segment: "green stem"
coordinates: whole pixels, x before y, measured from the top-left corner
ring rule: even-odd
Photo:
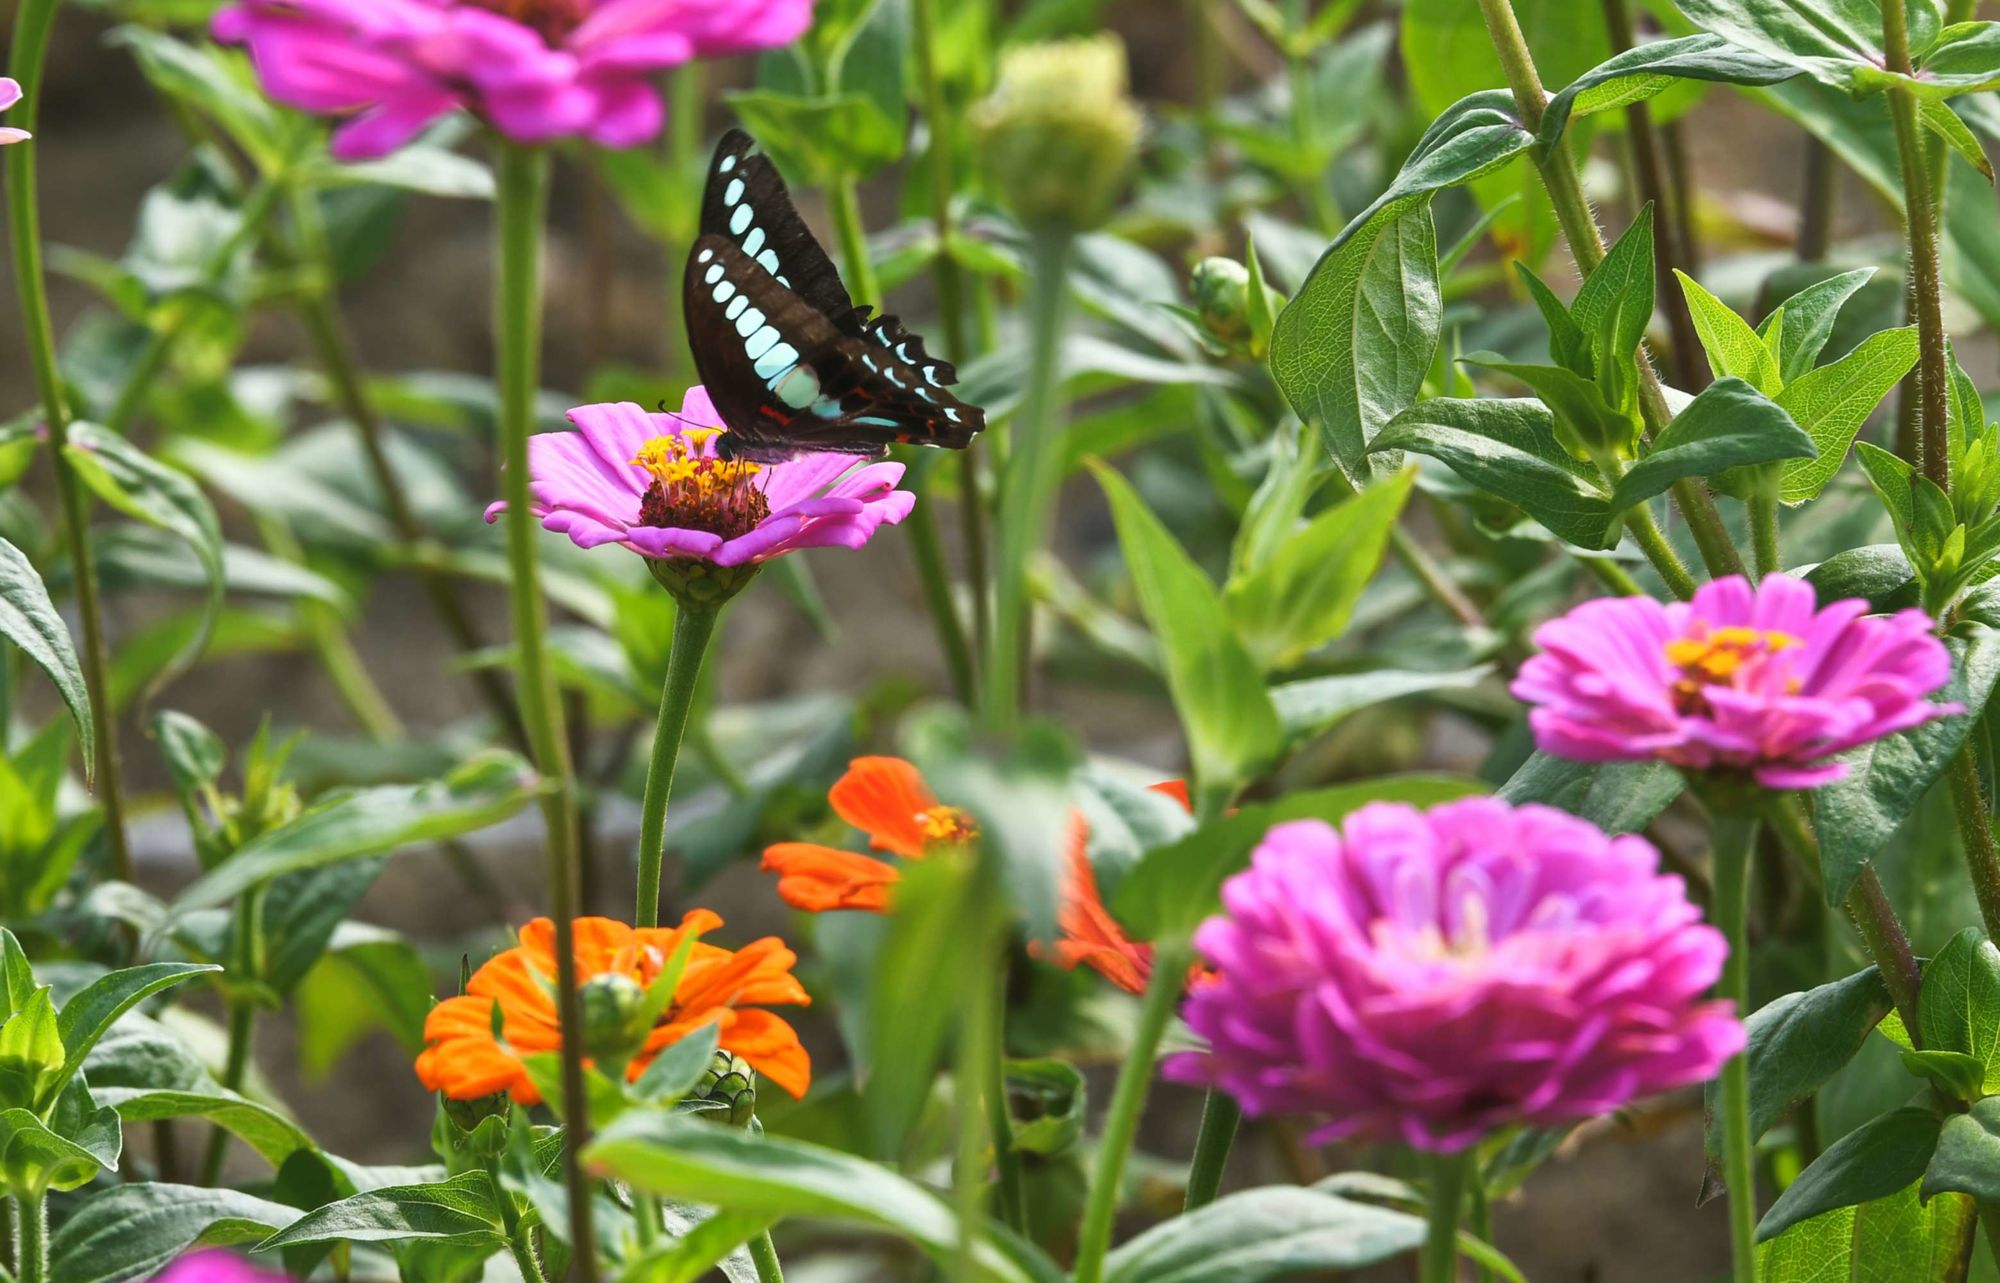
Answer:
[[[1389,527],[1390,548],[1412,573],[1427,595],[1452,615],[1462,628],[1485,630],[1490,627],[1479,607],[1468,598],[1450,578],[1443,568],[1406,528],[1398,524]]]
[[[1796,257],[1803,262],[1819,262],[1825,259],[1831,246],[1832,229],[1838,190],[1839,169],[1831,148],[1815,135],[1807,134],[1804,140],[1804,182],[1801,197],[1801,221],[1795,249]]]
[[[993,984],[979,986],[974,1011],[967,1017],[983,1027],[976,1051],[981,1055],[980,1085],[998,1180],[998,1201],[1001,1219],[1014,1230],[1028,1232],[1026,1183],[1020,1156],[1015,1147],[1007,1093],[1005,1029],[1007,970],[1002,958]]]
[[[677,612],[643,797],[636,902],[636,924],[645,928],[659,925],[665,822],[678,758],[704,662],[711,645],[720,612],[719,608],[681,601]]]
[[[1777,573],[1782,569],[1779,541],[1778,498],[1760,485],[1759,492],[1751,496],[1748,506],[1752,526],[1755,570],[1758,578]]]
[[[1975,893],[1989,936],[2000,937],[2000,844],[1996,844],[1990,804],[1985,796],[1972,750],[1969,746],[1960,750],[1949,767],[1948,780],[1951,799]]]
[[[301,597],[294,608],[309,643],[342,700],[365,734],[379,744],[401,740],[406,729],[355,649],[336,609],[327,602]],[[304,567],[305,555],[289,528],[277,517],[260,516],[256,522],[266,547],[274,557]]]
[[[497,355],[510,598],[515,641],[517,698],[535,766],[541,776],[550,906],[554,922],[558,1019],[562,1031],[581,1028],[573,928],[579,896],[578,865],[579,829],[575,785],[546,637],[547,615],[540,582],[539,525],[531,506],[528,447],[539,380],[541,324],[540,271],[549,161],[547,153],[498,140]],[[589,1135],[579,1039],[561,1039],[561,1092],[565,1124],[564,1173],[570,1204],[569,1240],[578,1283],[596,1283],[597,1257],[589,1184],[577,1158]]]
[[[1577,558],[1612,594],[1623,596],[1641,596],[1646,594],[1642,588],[1621,563],[1610,557],[1590,556]]]
[[[15,1240],[15,1283],[44,1283],[48,1276],[48,1214],[45,1194],[13,1196]]]
[[[1536,160],[1543,185],[1555,209],[1560,227],[1580,274],[1586,277],[1602,262],[1608,250],[1583,188],[1575,162],[1566,140]],[[1531,133],[1538,130],[1548,99],[1510,0],[1479,0],[1481,12],[1524,126]],[[1674,500],[1687,522],[1707,570],[1714,576],[1742,573],[1742,564],[1711,496],[1698,484],[1685,478],[1670,489]],[[1642,343],[1636,354],[1641,412],[1650,435],[1657,435],[1673,418],[1649,355]]]
[[[960,268],[953,251],[954,223],[952,203],[956,188],[953,172],[953,132],[936,51],[937,27],[936,0],[911,0],[912,35],[930,141],[926,158],[930,176],[933,230],[938,244],[932,264],[945,356],[954,361],[965,361],[969,354],[965,342],[963,309],[964,291]]]
[[[1996,1265],[2000,1265],[2000,1203],[1986,1200],[1977,1200],[1976,1205],[1978,1222],[1983,1230],[1990,1254]]]
[[[1482,1176],[1475,1166],[1469,1185],[1471,1233],[1485,1243],[1492,1243],[1492,1209]],[[1481,1260],[1475,1271],[1475,1283],[1492,1283],[1494,1273],[1485,1262]]]
[[[1909,89],[1893,86],[1887,92],[1901,170],[1910,265],[1909,300],[1918,328],[1920,349],[1917,373],[1920,413],[1917,423],[1918,462],[1925,476],[1942,488],[1949,488],[1949,445],[1947,435],[1949,384],[1947,341],[1942,322],[1939,235],[1931,172],[1927,163],[1917,99]],[[1890,73],[1913,77],[1905,10],[1899,4],[1882,5],[1885,65]]]
[[[1011,727],[1020,714],[1029,626],[1028,573],[1031,560],[1044,539],[1055,489],[1060,481],[1062,416],[1060,356],[1067,300],[1067,271],[1073,240],[1068,230],[1043,228],[1032,233],[1029,261],[1029,385],[1010,427],[1010,439],[1000,498],[998,563],[995,567],[995,609],[984,695],[988,723],[997,728]]]
[[[241,892],[235,904],[232,944],[233,968],[238,985],[244,987],[229,998],[227,1048],[221,1083],[231,1092],[241,1092],[247,1082],[255,1033],[256,1005],[248,995],[248,987],[262,983],[265,972],[263,912],[265,888],[263,883]],[[202,1168],[202,1185],[212,1187],[218,1186],[232,1136],[228,1130],[218,1125],[212,1129]]]
[[[1692,599],[1697,586],[1693,576],[1665,538],[1646,503],[1640,503],[1626,513],[1627,525],[1637,544],[1673,595],[1682,600]]]
[[[705,70],[703,62],[694,59],[668,72],[669,119],[666,143],[666,160],[672,196],[667,218],[665,250],[673,269],[668,273],[667,324],[661,328],[670,385],[678,387],[696,381],[684,326],[680,262],[694,239],[701,193],[700,158],[703,140]]]
[[[1718,809],[1712,816],[1711,836],[1714,890],[1712,922],[1724,935],[1730,947],[1718,988],[1719,995],[1732,1001],[1740,1019],[1749,1015],[1747,916],[1752,858],[1759,826],[1757,817]],[[1723,1176],[1727,1189],[1732,1251],[1734,1283],[1756,1283],[1755,1228],[1757,1218],[1753,1141],[1750,1131],[1748,1059],[1739,1053],[1724,1066],[1720,1081],[1721,1112],[1723,1133]]]
[[[1214,1202],[1241,1118],[1241,1108],[1234,1099],[1221,1091],[1212,1089],[1207,1093],[1187,1183],[1184,1211],[1190,1211]]]
[[[769,1232],[762,1231],[748,1241],[748,1249],[759,1283],[783,1283],[783,1274],[781,1264]]]
[[[1074,1279],[1075,1283],[1100,1283],[1113,1231],[1113,1225],[1126,1165],[1153,1075],[1159,1046],[1184,985],[1188,961],[1186,946],[1163,944],[1158,950],[1153,971],[1125,1061],[1121,1067],[1101,1135],[1082,1220]]]
[[[867,249],[864,225],[860,211],[855,181],[852,177],[844,175],[834,181],[828,190],[829,212],[835,227],[846,272],[846,283],[855,302],[880,307],[882,302],[880,287]]]
[[[1427,1230],[1420,1257],[1419,1277],[1422,1283],[1454,1283],[1457,1277],[1458,1237],[1466,1192],[1476,1151],[1469,1149],[1459,1153],[1430,1155],[1427,1164],[1430,1175],[1427,1202]]]
[[[88,536],[88,499],[67,455],[70,419],[59,367],[41,246],[36,162],[39,142],[25,141],[6,147],[5,171],[14,266],[36,389],[47,429],[66,546],[71,562],[81,630],[81,664],[90,699],[95,756],[94,773],[112,874],[119,880],[132,881],[133,871],[126,830],[116,723],[108,683],[108,655],[96,561]],[[22,98],[9,112],[8,125],[33,131],[37,126],[44,60],[60,0],[20,0],[8,71],[21,87]]]
[[[976,698],[974,658],[953,595],[932,503],[932,473],[940,455],[935,450],[922,450],[909,462],[905,485],[918,499],[905,524],[928,615],[949,671],[955,695],[969,709]]]

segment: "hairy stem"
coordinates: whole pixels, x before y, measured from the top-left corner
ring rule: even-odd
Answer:
[[[32,1195],[16,1194],[12,1200],[14,1212],[15,1283],[45,1283],[48,1277],[48,1212],[45,1194]]]
[[[1948,783],[1954,813],[1960,832],[1973,887],[1989,937],[2000,937],[2000,844],[1996,844],[1990,803],[1985,794],[1971,746],[1967,746],[1958,752],[1948,770]]]
[[[1942,488],[1949,488],[1948,414],[1949,382],[1948,355],[1941,308],[1942,295],[1937,207],[1915,93],[1898,85],[1887,91],[1901,171],[1910,269],[1908,301],[1918,328],[1920,351],[1916,374],[1919,412],[1916,422],[1917,463],[1926,477]],[[1901,4],[1882,5],[1885,64],[1890,73],[1913,77],[1906,13]]]

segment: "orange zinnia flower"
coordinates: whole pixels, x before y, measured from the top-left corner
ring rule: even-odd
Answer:
[[[1088,965],[1120,988],[1137,995],[1144,992],[1152,975],[1154,946],[1131,940],[1109,911],[1101,897],[1087,849],[1089,829],[1081,815],[1073,816],[1068,868],[1058,912],[1058,926],[1063,936],[1047,949],[1035,948],[1034,953],[1070,971],[1080,964]],[[1168,780],[1152,786],[1152,790],[1174,798],[1185,807],[1189,806],[1187,787],[1183,780]]]
[[[428,1016],[415,1071],[426,1087],[456,1099],[474,1099],[504,1090],[524,1106],[542,1100],[519,1056],[560,1050],[562,1038],[553,988],[556,971],[554,922],[540,917],[521,927],[518,946],[496,955],[473,973],[464,994],[441,1001]],[[695,941],[671,999],[628,1066],[628,1077],[636,1079],[662,1050],[710,1022],[718,1026],[720,1047],[736,1054],[794,1097],[803,1096],[810,1082],[810,1060],[794,1029],[777,1015],[738,1004],[809,1004],[809,997],[791,972],[797,956],[776,937],[765,937],[735,951]],[[590,917],[574,920],[574,950],[579,984],[601,976],[622,976],[644,989],[657,979],[684,942],[721,926],[721,918],[709,910],[693,910],[674,928],[635,928],[613,919]],[[492,1032],[496,1007],[503,1023],[501,1039]]]
[[[918,860],[935,849],[964,845],[976,835],[976,827],[963,811],[940,804],[912,763],[891,757],[856,758],[829,792],[829,801],[836,815],[868,836],[872,849]],[[765,850],[761,868],[779,874],[778,893],[792,907],[811,912],[850,909],[880,913],[888,910],[892,889],[902,874],[891,862],[812,843],[779,843]]]

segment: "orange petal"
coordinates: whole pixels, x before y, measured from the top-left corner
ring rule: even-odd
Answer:
[[[1183,779],[1175,779],[1160,782],[1150,786],[1151,790],[1173,798],[1191,812],[1192,806],[1187,782]]]
[[[719,1045],[748,1061],[759,1073],[796,1098],[802,1098],[809,1088],[811,1073],[810,1057],[792,1026],[780,1017],[762,1010],[741,1010],[725,1023]]]
[[[925,834],[920,815],[939,804],[914,766],[904,760],[888,757],[865,757],[854,759],[845,775],[829,790],[829,801],[837,815],[869,836],[872,848],[918,859],[924,854]]]
[[[1050,949],[1036,951],[1058,965],[1070,970],[1080,963],[1090,965],[1119,987],[1135,993],[1143,992],[1152,970],[1152,946],[1132,942],[1102,902],[1087,848],[1088,829],[1079,815],[1073,820],[1068,858],[1069,867],[1057,920],[1063,938]]]
[[[779,874],[778,894],[790,906],[810,912],[852,909],[882,913],[888,907],[891,887],[900,879],[900,872],[892,865],[870,857],[807,843],[779,843],[765,850],[761,869]]]

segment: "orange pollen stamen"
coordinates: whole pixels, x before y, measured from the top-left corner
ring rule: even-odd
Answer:
[[[927,844],[962,844],[976,839],[979,833],[976,823],[968,813],[954,807],[940,805],[918,812],[915,818]]]
[[[711,444],[721,431],[710,428],[690,428],[679,434],[655,437],[646,442],[630,462],[652,478],[640,506],[640,525],[701,530],[732,539],[750,531],[769,515],[768,501],[753,479],[764,469],[751,461],[726,461],[714,456]]]
[[[1801,638],[1780,631],[1733,626],[1712,629],[1698,623],[1691,635],[1668,642],[1664,651],[1668,662],[1682,674],[1673,687],[1677,703],[1687,712],[1698,708],[1704,703],[1702,691],[1707,686],[1729,683],[1743,671],[1802,644]]]

